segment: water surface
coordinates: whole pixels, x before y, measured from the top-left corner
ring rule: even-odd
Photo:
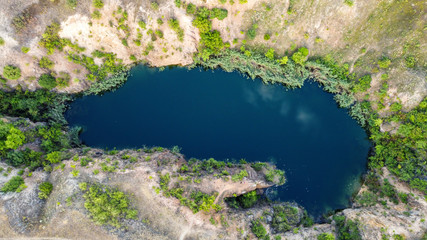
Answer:
[[[265,85],[259,80],[249,80],[237,73],[227,73],[220,70],[213,71],[191,70],[180,68],[161,71],[140,66],[132,69],[132,75],[124,86],[114,92],[107,93],[102,96],[87,96],[73,102],[66,116],[71,126],[78,125],[84,128],[81,138],[87,146],[107,148],[137,148],[144,145],[170,147],[177,145],[182,148],[182,153],[188,158],[193,157],[202,159],[212,157],[219,160],[244,158],[248,161],[265,161],[274,163],[286,172],[287,184],[277,188],[277,199],[289,201],[295,201],[301,204],[312,214],[317,216],[329,210],[346,207],[351,194],[358,186],[358,179],[366,169],[366,159],[369,147],[366,135],[362,128],[346,114],[346,110],[337,108],[332,95],[324,92],[314,83],[306,82],[303,88],[290,91],[279,85]]]

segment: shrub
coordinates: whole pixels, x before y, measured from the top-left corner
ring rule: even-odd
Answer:
[[[304,47],[300,48],[293,54],[291,58],[295,63],[300,65],[303,66],[307,59],[307,57],[309,53],[308,49]]]
[[[261,171],[263,168],[267,166],[267,165],[266,163],[258,162],[256,163],[251,164],[251,167],[256,171]]]
[[[4,39],[1,37],[0,38],[0,46],[3,46],[5,43]]]
[[[364,76],[358,80],[358,82],[353,88],[353,92],[357,93],[358,92],[364,92],[368,90],[371,87],[370,84],[372,80],[371,75],[366,75]]]
[[[21,76],[21,72],[20,68],[14,66],[8,65],[3,68],[3,76],[7,79],[12,80],[16,80],[20,78]]]
[[[247,36],[249,40],[251,40],[255,39],[256,35],[256,30],[258,27],[258,25],[257,24],[253,24],[249,29],[247,32]]]
[[[101,14],[98,10],[94,10],[91,15],[92,18],[95,19],[100,19],[102,15]]]
[[[273,206],[273,210],[274,210],[272,218],[271,226],[278,232],[285,232],[291,230],[292,228],[297,226],[300,222],[301,221],[298,209],[288,204],[283,204],[279,205]]]
[[[77,0],[67,0],[67,6],[73,9],[75,9],[77,6]]]
[[[50,163],[54,164],[58,163],[62,160],[62,156],[61,152],[55,151],[53,152],[52,152],[46,155],[46,161],[47,159]]]
[[[221,20],[225,19],[228,15],[228,10],[224,9],[217,8],[213,8],[210,13],[210,17],[211,19],[216,18],[219,20]]]
[[[151,8],[154,10],[158,10],[159,8],[159,6],[157,2],[151,2]]]
[[[246,170],[241,170],[238,174],[234,174],[232,177],[232,181],[236,182],[239,181],[243,180],[243,178],[249,176]]]
[[[259,197],[256,193],[256,191],[252,191],[237,197],[237,201],[239,202],[241,207],[244,208],[249,208],[256,204],[257,200],[258,202]]]
[[[274,54],[275,50],[273,48],[269,48],[269,50],[265,53],[265,57],[266,57],[271,60],[274,60],[275,59]]]
[[[365,191],[356,198],[356,202],[363,206],[373,206],[378,202],[378,198],[377,195],[369,191]]]
[[[201,53],[202,59],[206,61],[212,55],[220,54],[218,53],[224,48],[224,44],[221,37],[219,32],[215,30],[216,31],[211,31],[204,33],[201,34],[201,39],[202,51]]]
[[[264,36],[264,40],[268,41],[269,39],[270,41],[270,35],[269,34],[265,34]]]
[[[54,62],[52,61],[47,57],[42,57],[39,62],[39,66],[43,68],[52,69],[54,65]]]
[[[282,57],[281,59],[277,60],[280,65],[286,65],[288,62],[288,57],[286,56]]]
[[[93,0],[92,3],[95,8],[103,8],[104,4],[102,0]]]
[[[405,58],[405,63],[406,67],[410,68],[414,68],[416,64],[416,60],[415,57],[411,56],[409,56]]]
[[[39,45],[47,49],[47,54],[50,55],[57,49],[61,51],[62,51],[63,47],[64,47],[64,43],[59,36],[60,27],[59,23],[55,22],[54,21],[51,25],[47,26],[45,31],[43,35],[42,34],[42,39],[40,40]]]
[[[361,240],[360,232],[358,228],[357,223],[351,220],[346,220],[346,216],[334,216],[333,219],[335,221],[337,230],[336,232],[338,237],[338,239],[344,239]]]
[[[175,31],[177,35],[178,40],[182,42],[184,37],[184,30],[180,27],[179,22],[177,19],[171,19],[167,21],[169,22],[168,23],[171,29]]]
[[[39,79],[38,82],[40,86],[46,89],[50,90],[56,87],[57,85],[56,79],[50,74],[42,74]]]
[[[188,14],[193,15],[193,13],[194,15],[197,9],[195,5],[191,3],[189,3],[186,8],[187,15]]]
[[[380,60],[378,62],[379,67],[385,69],[389,67],[391,63],[391,60],[388,58],[385,57]]]
[[[390,110],[393,111],[397,112],[401,110],[402,108],[402,106],[399,102],[395,102],[390,106]]]
[[[121,191],[98,185],[91,185],[89,189],[81,190],[85,193],[83,196],[85,200],[84,206],[88,210],[91,217],[97,224],[103,225],[107,224],[118,228],[121,226],[120,221],[123,219],[136,219],[138,215],[138,211],[134,209],[130,208],[130,201],[126,194]]]
[[[317,240],[335,240],[335,237],[331,234],[333,233],[321,233],[323,234],[319,234],[317,237]]]
[[[354,3],[353,0],[344,0],[344,3],[349,6],[351,6],[349,7],[353,6]]]
[[[57,76],[56,80],[55,80],[58,86],[58,87],[63,88],[68,87],[69,85],[69,83],[71,79],[70,75],[66,72],[61,72],[60,71],[59,76]]]
[[[26,53],[28,53],[30,49],[31,48],[25,47],[21,47],[21,52]]]
[[[260,239],[264,238],[267,234],[267,232],[265,228],[259,219],[252,221],[252,224],[251,229],[254,235]]]
[[[48,182],[44,182],[38,186],[40,191],[38,195],[39,198],[42,199],[47,199],[52,191],[53,190],[53,186],[52,183]]]
[[[179,8],[180,8],[182,4],[181,0],[175,0],[174,2],[176,7]]]
[[[139,25],[141,29],[146,29],[146,24],[143,20],[139,20],[138,22],[138,26]]]
[[[164,36],[163,32],[162,31],[158,29],[158,30],[155,31],[155,33],[159,38],[163,38]]]
[[[0,191],[4,193],[11,192],[16,192],[19,188],[20,186],[25,184],[24,179],[20,176],[14,176],[7,182],[4,185],[0,190]]]

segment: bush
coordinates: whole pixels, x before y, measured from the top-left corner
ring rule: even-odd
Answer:
[[[193,15],[193,13],[194,15],[197,9],[195,5],[191,3],[189,3],[186,8],[187,15],[188,14]]]
[[[363,192],[363,193],[356,197],[356,202],[363,206],[374,206],[378,202],[378,198],[377,195],[369,191],[368,191]]]
[[[258,202],[259,197],[256,193],[256,191],[252,191],[237,197],[237,201],[239,202],[241,207],[244,208],[249,208],[256,204],[257,200]]]
[[[336,232],[338,237],[338,239],[346,239],[357,240],[361,240],[360,232],[358,228],[357,223],[351,220],[347,220],[345,216],[334,216],[333,219],[335,221],[337,230]]]
[[[260,239],[264,238],[267,234],[267,232],[265,228],[259,219],[252,221],[252,224],[251,229],[254,235]]]
[[[55,81],[56,81],[58,87],[63,88],[68,87],[69,85],[69,83],[71,79],[70,75],[66,72],[60,72]]]
[[[414,68],[416,64],[416,60],[413,56],[409,56],[405,58],[405,63],[406,67],[410,68]]]
[[[391,63],[391,60],[388,58],[385,57],[380,60],[378,62],[379,67],[385,69],[389,67]]]
[[[245,177],[249,176],[246,170],[242,170],[237,174],[235,174],[232,176],[232,180],[233,182],[242,181],[244,177]]]
[[[138,211],[134,209],[130,208],[130,201],[126,194],[120,191],[103,186],[99,185],[92,185],[87,189],[81,190],[85,193],[83,196],[85,200],[84,206],[88,210],[91,217],[96,223],[102,225],[107,224],[118,228],[121,226],[120,221],[123,219],[136,219],[138,215]]]
[[[139,27],[142,29],[146,29],[146,24],[143,20],[139,20],[138,23]]]
[[[308,49],[304,47],[300,48],[299,47],[298,51],[293,54],[291,58],[295,63],[300,65],[303,66],[307,59],[307,57],[309,53]]]
[[[64,43],[59,36],[60,27],[59,23],[55,22],[52,23],[52,24],[48,26],[42,36],[42,39],[40,40],[39,45],[47,49],[47,54],[50,55],[57,49],[61,51],[62,51],[63,47],[64,47]]]
[[[7,150],[12,149],[16,149],[20,146],[24,144],[25,140],[25,136],[23,132],[12,125],[11,124],[7,124],[0,120],[0,154],[4,154]]]
[[[151,8],[154,10],[158,10],[159,8],[159,6],[157,2],[151,2]]]
[[[5,43],[4,39],[1,37],[0,38],[0,46],[3,46]]]
[[[0,190],[0,191],[4,193],[11,192],[16,192],[19,188],[20,186],[25,184],[24,179],[20,176],[14,176],[7,182],[4,185]]]
[[[59,163],[62,159],[62,153],[57,151],[53,151],[55,152],[52,152],[46,155],[46,161],[47,159],[50,163],[54,164]]]
[[[275,54],[275,50],[273,48],[269,48],[269,50],[265,53],[265,57],[266,57],[271,60],[274,60],[275,59],[274,52]]]
[[[300,223],[301,219],[299,213],[298,208],[292,206],[288,204],[281,204],[279,205],[273,206],[273,211],[274,209],[271,225],[277,232],[285,232],[290,230],[295,227]]]
[[[47,57],[42,57],[39,62],[39,66],[42,68],[52,69],[54,65],[54,62],[52,61]]]
[[[184,30],[180,27],[179,22],[177,19],[171,19],[167,21],[171,29],[175,31],[177,35],[178,40],[182,42],[184,38]]]
[[[21,52],[26,53],[28,53],[30,50],[30,48],[26,47],[21,47]]]
[[[366,75],[364,76],[358,80],[358,82],[353,88],[353,92],[357,93],[360,92],[364,92],[368,90],[371,86],[370,84],[372,80],[372,79],[371,75]]]
[[[95,8],[102,8],[104,5],[103,1],[101,0],[93,0],[92,3]]]
[[[39,198],[42,199],[47,199],[52,191],[53,189],[53,185],[49,182],[44,182],[38,186],[40,191],[38,195]]]
[[[225,19],[228,15],[228,11],[226,9],[214,8],[213,8],[210,13],[210,17],[211,19],[216,18],[219,20],[221,20]]]
[[[56,87],[57,85],[56,79],[50,74],[42,74],[39,79],[38,82],[40,86],[46,89],[50,90]]]
[[[73,9],[75,9],[77,6],[77,0],[67,0],[67,6]]]
[[[21,72],[20,68],[14,66],[8,65],[3,68],[3,76],[7,79],[12,80],[16,80],[20,78],[21,76]]]
[[[92,18],[95,19],[100,19],[102,15],[101,14],[98,10],[94,10],[91,15]]]
[[[257,30],[258,26],[257,24],[253,24],[249,29],[247,32],[247,34],[246,34],[248,39],[251,40],[255,39],[257,33],[256,32],[256,28]]]
[[[335,240],[335,237],[331,234],[333,233],[321,233],[323,234],[319,234],[317,237],[317,240]]]
[[[264,36],[264,40],[268,41],[269,39],[270,41],[270,35],[269,34],[265,34]]]
[[[351,6],[349,7],[353,6],[354,3],[353,0],[344,0],[344,3],[349,6]]]

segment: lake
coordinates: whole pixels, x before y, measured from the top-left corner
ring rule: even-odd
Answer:
[[[244,158],[247,162],[264,161],[273,163],[286,172],[287,183],[269,193],[272,198],[287,201],[295,201],[307,209],[310,214],[318,216],[328,211],[347,207],[352,193],[358,189],[360,176],[365,172],[368,152],[370,145],[365,132],[347,113],[345,109],[338,108],[331,94],[324,92],[316,83],[307,81],[301,89],[289,90],[280,85],[265,85],[260,79],[250,80],[238,73],[227,73],[221,70],[209,71],[198,69],[173,68],[161,71],[143,66],[139,66],[130,71],[132,75],[124,85],[115,92],[109,92],[101,96],[85,96],[74,101],[65,115],[71,126],[82,126],[84,130],[81,135],[81,139],[87,146],[113,149],[136,148],[143,146],[182,147],[181,152],[188,158],[194,157],[201,159],[214,158],[218,160]]]

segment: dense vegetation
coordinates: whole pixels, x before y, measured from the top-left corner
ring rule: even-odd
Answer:
[[[130,207],[130,200],[126,194],[118,190],[109,188],[104,186],[84,183],[80,183],[80,188],[84,193],[85,204],[84,205],[87,210],[88,210],[91,217],[95,222],[102,225],[107,224],[119,228],[121,227],[121,221],[124,219],[138,219],[138,211]]]
[[[0,192],[6,193],[9,192],[19,192],[21,187],[22,190],[22,185],[23,187],[25,183],[23,178],[20,176],[14,176],[7,182],[4,185],[0,190]]]
[[[339,65],[329,56],[314,60],[308,60],[309,50],[303,46],[287,56],[278,56],[272,48],[265,51],[250,49],[243,41],[240,51],[228,49],[230,43],[224,43],[218,31],[212,29],[211,19],[224,20],[228,15],[227,10],[218,8],[209,9],[204,7],[197,8],[194,4],[183,4],[178,0],[176,5],[185,7],[188,14],[194,16],[193,25],[198,28],[201,38],[196,62],[207,68],[215,68],[220,67],[226,71],[240,71],[253,79],[260,78],[266,83],[277,83],[292,88],[302,87],[306,79],[313,79],[322,85],[325,91],[335,94],[334,98],[339,106],[348,109],[350,115],[366,128],[374,145],[373,153],[369,158],[369,166],[372,172],[368,174],[365,180],[371,191],[365,193],[357,199],[364,206],[374,206],[379,198],[388,197],[393,203],[407,202],[408,196],[397,192],[387,179],[380,181],[377,175],[382,167],[386,167],[401,180],[409,183],[411,187],[427,194],[427,139],[427,99],[410,112],[403,112],[401,104],[397,101],[390,106],[390,114],[386,117],[380,117],[369,101],[356,101],[355,95],[366,93],[371,87],[372,76],[368,74],[357,79],[349,72],[349,65]],[[64,157],[63,150],[71,147],[72,143],[62,114],[69,96],[57,94],[49,91],[57,87],[67,87],[70,79],[65,75],[47,73],[41,75],[37,82],[45,89],[34,92],[24,92],[18,89],[14,92],[0,92],[0,110],[2,114],[9,116],[27,117],[34,121],[48,121],[48,125],[34,128],[27,131],[20,130],[19,123],[12,124],[0,120],[0,157],[12,166],[27,166],[32,170],[42,166],[49,170],[49,165],[59,163]],[[85,67],[89,73],[86,77],[91,82],[91,86],[85,94],[100,94],[120,87],[128,77],[127,68],[115,54],[96,50],[89,56],[80,53],[85,50],[69,40],[59,38],[60,24],[52,23],[46,30],[39,44],[46,49],[48,54],[53,54],[55,50],[62,51],[66,50],[68,60]],[[96,185],[89,186],[81,184],[86,201],[85,206],[97,223],[120,227],[120,219],[137,217],[138,213],[129,207],[129,199],[123,192]],[[189,207],[193,212],[217,210],[219,205],[214,204],[216,193],[208,194],[198,191],[186,192],[179,184],[169,187],[171,179],[169,173],[160,177],[160,189],[166,197],[172,196],[178,199],[182,205]],[[272,227],[279,232],[289,231],[300,224],[309,226],[313,221],[293,206],[279,205],[273,208]],[[206,161],[192,161],[181,167],[180,172],[196,177],[208,173],[214,173],[218,176],[228,176],[227,163],[210,159]],[[338,239],[360,239],[357,223],[340,216],[335,216]],[[230,200],[230,205],[245,208],[253,206],[260,197],[253,191]],[[22,177],[17,176],[13,178],[1,188],[2,192],[20,191],[25,185]],[[21,71],[17,66],[4,66],[2,76],[7,79],[14,80],[21,78]],[[259,219],[252,222],[252,232],[260,239],[268,236],[262,223]],[[177,19],[170,19],[167,24],[177,35],[180,42],[184,40],[184,32]],[[272,182],[278,178],[284,183],[283,171],[274,169],[265,169],[267,181]],[[35,139],[41,139],[41,152],[29,149],[18,150],[19,147]],[[52,185],[47,182],[40,185],[39,198],[46,199],[52,190]],[[40,67],[51,70],[55,64],[47,57],[42,57],[39,62]],[[233,181],[240,181],[249,174],[244,168],[230,176]],[[128,26],[122,23],[127,19],[127,12],[120,11],[122,18],[118,19],[120,29],[129,33]],[[396,124],[396,133],[384,132],[380,131],[380,125]],[[391,60],[385,57],[376,62],[381,70],[390,67]],[[258,26],[254,23],[247,32],[247,39],[255,39]],[[406,57],[406,67],[415,68],[415,58]],[[263,170],[266,166],[261,163],[256,163],[251,166],[257,171]],[[93,7],[102,8],[105,4],[100,0],[93,0]],[[159,30],[151,30],[154,37],[163,38],[163,32]],[[331,234],[320,234],[317,239],[335,239]],[[68,0],[68,5],[74,9],[78,1]],[[100,17],[100,11],[96,10],[91,14],[95,19]],[[95,62],[95,58],[102,59],[103,64],[99,67]],[[145,22],[140,19],[139,24],[142,30],[146,28]],[[151,7],[158,10],[157,2],[152,2]],[[270,34],[264,34],[264,40],[270,40]],[[81,159],[82,166],[87,165],[87,160]],[[0,37],[0,45],[4,45],[4,40]],[[127,40],[123,38],[123,44],[127,46]],[[158,18],[158,24],[163,24],[162,20]],[[29,52],[26,47],[22,52]],[[134,55],[131,60],[137,61]]]

